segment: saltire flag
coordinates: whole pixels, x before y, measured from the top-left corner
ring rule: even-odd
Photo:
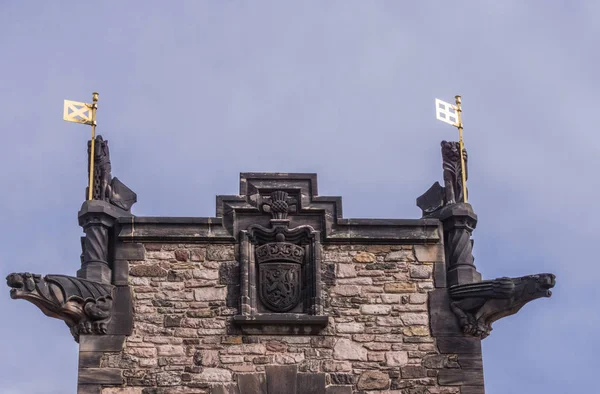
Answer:
[[[85,103],[67,100],[64,100],[64,109],[63,118],[65,121],[84,124],[93,125],[93,119],[92,113],[93,105]]]

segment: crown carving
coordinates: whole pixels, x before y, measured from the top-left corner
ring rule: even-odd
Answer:
[[[270,261],[279,260],[283,260],[292,261],[301,264],[304,262],[304,256],[305,252],[303,248],[294,244],[283,242],[277,242],[266,244],[256,248],[256,256],[258,264]]]

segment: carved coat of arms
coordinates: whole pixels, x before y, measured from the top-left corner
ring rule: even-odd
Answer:
[[[265,306],[275,312],[285,312],[290,310],[297,306],[300,301],[302,292],[301,273],[301,269],[304,258],[304,248],[290,243],[282,242],[276,242],[260,246],[256,250],[256,254],[259,272],[259,295],[261,300]]]

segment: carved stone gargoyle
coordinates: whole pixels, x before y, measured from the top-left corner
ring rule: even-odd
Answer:
[[[492,330],[492,323],[501,318],[515,314],[526,304],[533,300],[544,297],[550,297],[552,293],[550,289],[555,286],[555,275],[546,273],[515,278],[504,277],[492,280],[486,280],[474,283],[458,285],[450,287],[449,292],[452,301],[450,305],[453,312],[458,317],[459,323],[464,333],[478,337],[482,339],[488,336]]]
[[[107,330],[107,325],[111,318],[111,314],[114,286],[110,284],[103,284],[83,279],[62,275],[48,275],[44,277],[38,274],[26,273],[13,273],[7,276],[7,285],[11,287],[10,296],[14,299],[24,299],[36,305],[45,315],[65,321],[76,341],[79,341],[79,334],[105,334]]]
[[[137,198],[136,194],[116,178],[112,178],[108,142],[98,135],[95,140],[94,163],[94,178],[92,199],[84,202],[78,214],[78,220],[85,233],[82,242],[81,268],[77,272],[77,277],[62,275],[43,275],[28,273],[13,273],[7,276],[7,285],[12,288],[10,294],[12,299],[24,299],[36,305],[45,315],[64,320],[77,342],[81,335],[127,333],[132,329],[132,323],[127,316],[131,308],[131,301],[128,290],[123,284],[116,285],[113,280],[114,258],[111,254],[115,245],[111,245],[114,234],[114,228],[120,218],[132,216],[130,210]],[[88,144],[88,160],[91,152],[91,140]]]

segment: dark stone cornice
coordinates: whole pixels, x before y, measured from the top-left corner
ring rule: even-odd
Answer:
[[[240,231],[256,224],[268,227],[272,216],[263,208],[271,203],[271,194],[275,191],[285,191],[294,205],[294,211],[289,214],[290,227],[308,225],[321,232],[323,243],[389,243],[393,244],[410,243],[437,243],[441,237],[439,220],[435,218],[415,219],[346,219],[342,217],[342,197],[318,196],[316,174],[258,173],[240,173],[240,195],[225,195],[217,196],[216,217],[210,218],[176,217],[123,217],[119,219],[120,226],[119,239],[125,242],[181,242],[202,243],[235,242]]]

